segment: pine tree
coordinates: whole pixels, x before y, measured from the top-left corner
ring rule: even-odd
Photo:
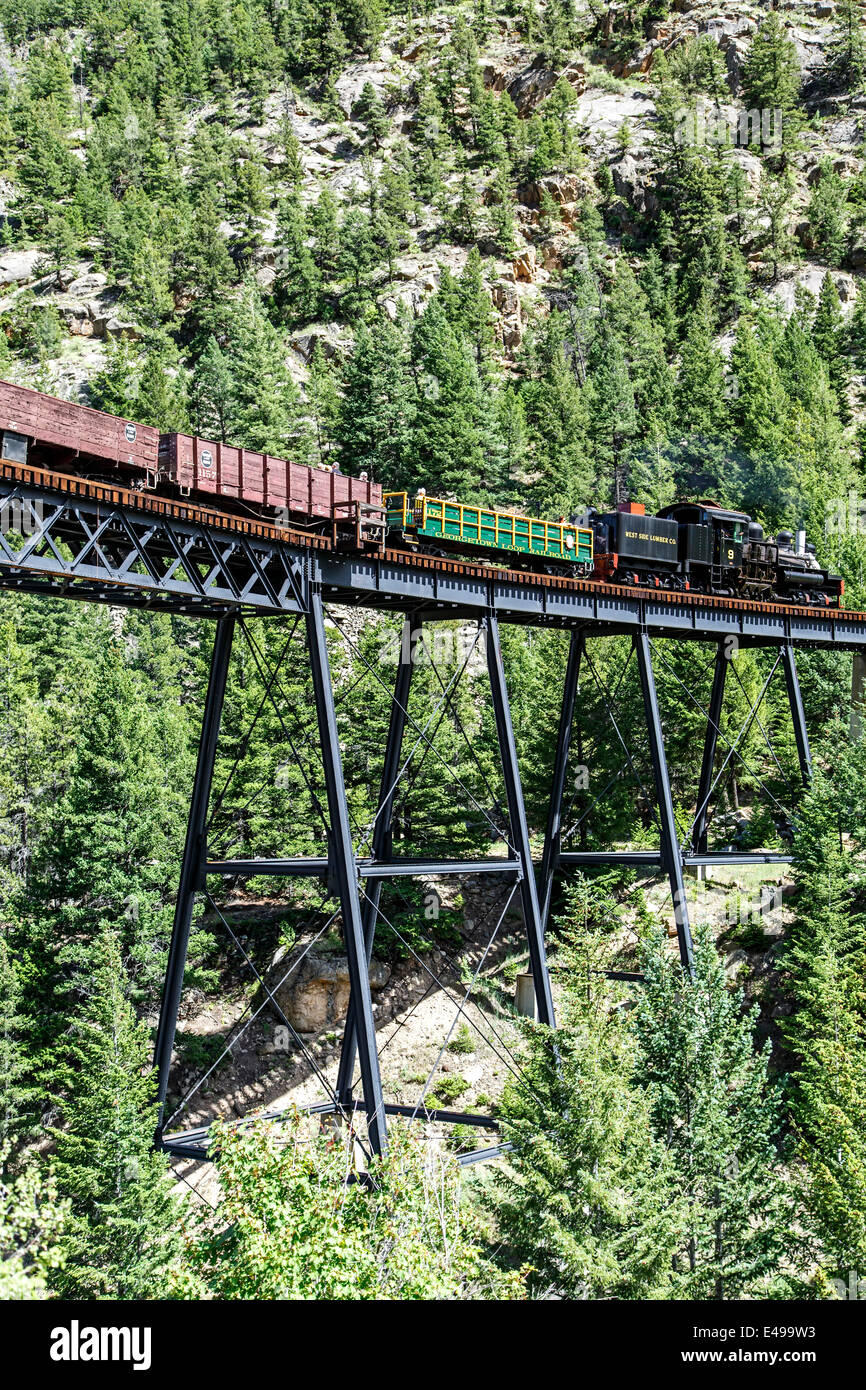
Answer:
[[[165,1296],[167,1275],[180,1256],[177,1208],[164,1155],[152,1149],[156,1115],[153,1074],[148,1074],[150,1039],[145,1025],[138,1023],[126,996],[126,982],[116,935],[106,930],[93,940],[86,966],[73,976],[72,986],[81,1003],[70,1019],[64,1071],[66,1080],[59,1101],[61,1124],[55,1128],[55,1169],[59,1193],[71,1202],[71,1219],[61,1241],[65,1264],[53,1274],[53,1288],[63,1298],[151,1299]]]
[[[485,468],[485,442],[481,430],[481,387],[471,351],[451,327],[435,296],[416,323],[412,335],[413,371],[416,379],[415,412],[411,441],[414,480],[432,493],[471,499],[487,480]]]
[[[389,488],[409,487],[415,479],[410,448],[416,409],[410,371],[407,336],[404,326],[381,317],[369,325],[360,323],[356,331],[354,350],[346,365],[342,388],[342,399],[334,428],[344,468],[355,475],[363,471]]]
[[[321,286],[321,275],[309,243],[309,231],[303,210],[296,196],[289,196],[278,205],[275,245],[278,267],[274,285],[274,298],[283,319],[289,326],[315,319],[319,309]]]
[[[309,211],[309,224],[313,239],[313,259],[324,283],[337,277],[341,249],[339,211],[336,202],[327,186]]]
[[[845,351],[845,327],[837,287],[831,275],[827,273],[822,280],[812,332],[813,342],[826,369],[837,399],[841,419],[845,422],[851,419],[848,397],[848,390],[850,382],[849,366]]]
[[[596,338],[590,355],[587,394],[588,428],[594,444],[594,453],[599,473],[609,477],[615,506],[625,499],[626,456],[628,445],[638,431],[633,388],[624,349],[617,334],[605,323]]]
[[[862,985],[866,968],[866,922],[862,909],[863,879],[856,848],[863,836],[860,796],[864,773],[863,742],[842,752],[838,779],[829,780],[819,768],[798,809],[794,840],[795,872],[797,887],[796,916],[783,957],[787,991],[794,1000],[794,1013],[785,1026],[785,1039],[795,1055],[791,1109],[805,1174],[804,1193],[808,1224],[815,1237],[814,1254],[825,1277],[847,1280],[849,1271],[866,1266],[866,1136],[862,1122],[866,1100],[866,1001]],[[842,840],[842,825],[855,833],[851,847]]]
[[[170,778],[187,759],[185,717],[161,698],[149,706],[139,676],[130,671],[106,618],[88,635],[92,647],[85,667],[78,661],[79,692],[72,712],[66,710],[68,750],[63,789],[42,825],[33,849],[23,908],[31,915],[37,942],[47,952],[65,942],[72,958],[101,927],[118,932],[133,970],[132,983],[137,999],[152,1006],[158,998],[172,918],[177,863],[185,817],[181,794]],[[63,1007],[56,997],[59,980],[50,970],[50,992],[43,1009],[43,1025],[50,1028],[52,1011]],[[170,763],[162,751],[169,746],[175,750]]]
[[[162,431],[184,431],[188,423],[185,395],[185,375],[178,367],[177,354],[169,351],[152,351],[146,356],[141,373],[134,409],[135,419],[143,424],[151,425]]]
[[[336,368],[326,358],[317,341],[310,361],[307,393],[313,425],[313,463],[320,467],[329,466],[333,452],[335,431],[341,403],[338,389]]]
[[[487,1196],[505,1252],[513,1262],[529,1264],[531,1293],[571,1298],[663,1298],[668,1294],[680,1212],[674,1171],[663,1147],[651,1134],[646,1098],[634,1081],[634,1044],[620,1008],[621,994],[603,978],[608,956],[598,922],[616,908],[585,883],[573,889],[561,927],[566,934],[556,956],[556,973],[562,984],[559,1025],[555,1036],[540,1027],[526,1026],[520,1058],[520,1077],[507,1084],[499,1112],[511,1146],[507,1161],[492,1177]]]
[[[833,18],[833,36],[827,55],[826,64],[827,72],[838,86],[855,89],[861,84],[866,76],[866,39],[862,6],[859,0],[839,0]]]
[[[109,339],[106,348],[104,366],[93,375],[90,382],[90,401],[95,408],[120,417],[133,418],[138,391],[138,374],[141,366],[128,337],[121,336]]]
[[[511,191],[506,169],[500,165],[490,186],[490,193],[492,200],[488,211],[493,224],[497,248],[504,257],[513,256],[516,250],[514,210]]]
[[[364,126],[377,151],[380,147],[388,132],[389,122],[385,105],[369,81],[364,84],[359,96],[352,109],[352,117]]]
[[[282,163],[278,166],[277,175],[281,183],[293,191],[297,191],[303,183],[304,171],[300,153],[300,146],[295,133],[290,113],[286,110],[281,117],[278,132],[280,149],[283,156]]]
[[[810,199],[807,213],[816,249],[831,266],[838,266],[846,249],[848,231],[847,192],[845,184],[828,161],[823,161]]]
[[[573,357],[567,352],[565,326],[561,316],[551,315],[540,349],[538,374],[524,385],[523,395],[532,441],[531,457],[537,476],[532,487],[533,503],[541,515],[568,515],[587,506],[590,498],[596,495],[595,481],[589,460],[587,411],[584,397],[575,373]]]
[[[230,442],[235,411],[234,385],[230,366],[215,337],[211,334],[192,374],[190,389],[190,408],[193,426],[197,434],[219,442]]]
[[[782,1172],[778,1148],[780,1103],[778,1089],[768,1078],[768,1047],[756,1053],[753,1039],[756,1009],[744,1010],[741,990],[726,985],[724,968],[708,930],[696,932],[694,978],[686,977],[661,934],[650,939],[643,953],[644,982],[637,1002],[636,1019],[639,1047],[637,1075],[647,1089],[655,1138],[668,1147],[688,1206],[676,1257],[676,1297],[717,1300],[792,1295],[792,1285],[784,1270],[796,1239],[791,1231],[794,1209]]]
[[[237,431],[236,443],[277,455],[303,461],[308,445],[308,435],[300,393],[288,373],[285,345],[280,335],[268,319],[259,290],[254,281],[248,279],[243,288],[240,300],[233,310],[228,357],[232,380],[233,408],[232,429]]]
[[[765,258],[770,262],[773,281],[778,278],[780,264],[792,258],[793,244],[789,226],[790,209],[793,193],[793,181],[789,171],[777,178],[771,175],[764,169],[762,173],[758,201],[759,209],[766,219],[768,226],[768,248]]]
[[[795,45],[788,36],[777,12],[772,10],[760,25],[750,45],[743,70],[743,84],[747,105],[763,110],[779,109],[788,114],[795,105],[801,84],[801,73]]]
[[[689,318],[683,345],[675,389],[676,422],[679,429],[700,437],[711,438],[724,428],[726,418],[724,365],[721,353],[713,341],[711,309],[708,298],[704,295]]]
[[[33,1132],[40,1095],[33,1083],[33,1067],[27,1051],[26,1040],[30,1025],[25,1013],[21,981],[10,943],[11,933],[4,929],[0,934],[0,1180],[5,1181],[20,1149]]]
[[[848,328],[850,349],[855,366],[860,373],[866,373],[866,293],[861,280]]]

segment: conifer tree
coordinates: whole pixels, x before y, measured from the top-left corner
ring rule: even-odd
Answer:
[[[142,369],[134,409],[135,419],[143,424],[151,425],[162,431],[182,431],[186,429],[188,421],[185,397],[185,374],[179,369],[177,354],[167,350],[161,352],[153,350],[147,354]]]
[[[315,319],[319,308],[321,285],[321,275],[309,243],[309,228],[302,208],[296,196],[288,196],[278,206],[275,242],[278,267],[274,285],[274,297],[283,319],[289,326]]]
[[[481,389],[478,374],[470,349],[450,325],[435,295],[414,327],[412,338],[412,357],[416,386],[411,447],[415,480],[432,492],[443,491],[447,495],[472,498],[485,480],[485,442],[480,429]]]
[[[801,82],[801,73],[795,45],[788,36],[778,13],[773,9],[761,23],[750,45],[743,71],[743,83],[746,100],[749,106],[768,111],[777,109],[789,114],[796,102]]]
[[[356,475],[364,471],[387,487],[409,486],[414,477],[410,448],[416,408],[410,372],[406,330],[400,321],[394,323],[383,317],[370,324],[359,323],[353,352],[347,362],[343,381],[342,398],[334,426],[345,470]]]
[[[625,484],[628,445],[637,431],[634,393],[625,352],[617,334],[604,324],[595,339],[589,361],[589,380],[587,388],[588,427],[594,446],[594,453],[599,474],[608,476],[615,506],[625,499]]]
[[[574,368],[574,361],[566,349],[565,327],[561,316],[551,316],[540,347],[538,373],[525,384],[523,394],[527,419],[534,435],[533,464],[538,476],[532,487],[533,502],[542,515],[569,515],[575,510],[582,510],[597,492],[589,457],[587,407]]]
[[[837,399],[841,419],[846,422],[851,418],[848,397],[850,377],[848,360],[845,351],[845,327],[837,287],[830,273],[824,275],[821,285],[812,332],[812,338],[821,359],[825,366]]]
[[[856,849],[863,835],[860,795],[864,773],[863,742],[841,753],[838,779],[829,780],[819,768],[799,807],[794,839],[795,871],[798,890],[795,919],[784,954],[787,987],[794,1001],[794,1013],[785,1026],[785,1038],[795,1055],[791,1109],[805,1175],[804,1192],[808,1228],[815,1236],[814,1254],[825,1278],[847,1280],[850,1269],[861,1270],[866,1264],[866,1135],[862,1121],[866,1102],[866,1003],[862,987],[866,968],[866,921],[862,912],[863,876]],[[843,825],[855,832],[851,846],[844,843],[841,831]]]
[[[254,449],[302,461],[308,446],[307,426],[300,394],[288,372],[285,343],[266,315],[260,292],[254,281],[248,279],[243,288],[240,300],[233,310],[228,358],[231,371],[234,403],[232,429],[237,431],[237,442]]]
[[[132,418],[137,394],[139,362],[128,338],[121,336],[110,339],[106,347],[104,366],[93,375],[90,384],[90,399],[93,406],[108,413]]]
[[[832,267],[838,265],[844,253],[847,241],[848,219],[845,183],[826,160],[822,165],[808,205],[808,217],[816,249]]]
[[[60,1242],[65,1264],[53,1274],[53,1287],[61,1297],[143,1299],[164,1297],[168,1272],[179,1258],[178,1216],[165,1156],[152,1149],[156,1115],[148,1029],[137,1021],[126,995],[126,984],[118,939],[108,930],[94,938],[86,958],[72,976],[72,987],[80,1003],[71,1016],[63,1068],[64,1085],[58,1098],[61,1122],[55,1129],[55,1170],[59,1193],[71,1202],[71,1218]]]
[[[232,442],[232,431],[235,407],[234,386],[231,368],[215,337],[211,334],[192,374],[190,386],[190,409],[193,426],[197,434],[219,442]]]
[[[773,280],[778,279],[780,264],[792,258],[794,245],[789,226],[790,209],[793,192],[793,181],[788,170],[777,178],[763,169],[758,197],[759,210],[766,217],[768,232],[768,248],[764,256],[770,263]]]
[[[785,1269],[795,1239],[792,1233],[794,1206],[781,1175],[779,1148],[780,1103],[778,1089],[768,1078],[768,1048],[755,1052],[753,1037],[757,1009],[744,1009],[741,990],[727,987],[723,965],[709,931],[696,932],[694,978],[687,978],[660,933],[650,938],[643,952],[644,983],[637,1001],[636,1020],[639,1048],[637,1076],[647,1089],[655,1137],[667,1145],[688,1205],[676,1256],[676,1297],[719,1300],[747,1297],[794,1296]]]
[[[670,1288],[677,1227],[682,1215],[676,1194],[675,1175],[663,1145],[652,1137],[646,1098],[634,1081],[634,1044],[618,1004],[622,1002],[603,974],[608,954],[599,926],[617,909],[587,883],[572,890],[564,918],[565,938],[555,957],[555,971],[563,986],[557,1033],[533,1025],[524,1028],[520,1075],[506,1085],[500,1114],[512,1148],[506,1161],[491,1178],[488,1198],[505,1252],[514,1262],[530,1265],[530,1293],[571,1298],[665,1298]]]
[[[826,61],[827,71],[838,86],[856,89],[866,76],[866,36],[864,32],[864,18],[862,4],[855,0],[840,0],[836,7],[833,18],[833,34]]]
[[[19,969],[13,955],[12,933],[4,929],[0,934],[0,1181],[6,1180],[22,1145],[33,1132],[40,1094],[34,1084],[32,1060],[27,1054],[26,1039],[31,1026],[24,1010],[23,993]]]
[[[382,143],[388,132],[389,124],[386,107],[372,85],[368,80],[364,85],[352,111],[353,118],[359,121],[366,129],[367,134],[378,151]]]
[[[708,298],[704,295],[689,318],[682,349],[675,390],[676,421],[679,429],[700,437],[711,438],[724,428],[726,418],[724,366],[721,354],[713,340],[711,311]]]

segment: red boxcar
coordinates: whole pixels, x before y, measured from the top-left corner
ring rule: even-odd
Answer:
[[[112,465],[123,471],[146,472],[155,480],[158,465],[159,433],[156,429],[106,414],[81,405],[64,401],[34,390],[7,382],[0,382],[0,430],[27,436],[32,445],[48,445],[72,451],[77,455]]]
[[[252,506],[286,510],[298,519],[331,520],[334,502],[356,500],[382,506],[382,487],[375,483],[322,469],[311,468],[261,453],[182,434],[161,435],[159,452],[160,470],[166,480],[190,493],[240,500]]]

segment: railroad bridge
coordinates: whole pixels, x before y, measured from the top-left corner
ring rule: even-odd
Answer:
[[[753,722],[775,669],[784,673],[802,779],[810,779],[811,759],[794,653],[800,648],[831,648],[861,655],[866,647],[866,613],[634,589],[392,551],[376,556],[337,551],[324,538],[71,475],[67,451],[42,441],[40,468],[0,460],[0,587],[17,592],[183,614],[213,629],[211,664],[155,1050],[161,1120],[158,1141],[173,1156],[199,1160],[208,1157],[208,1128],[171,1131],[165,1111],[194,903],[211,878],[274,875],[326,879],[342,923],[351,993],[336,1085],[320,1111],[365,1118],[370,1151],[385,1149],[389,1115],[474,1125],[496,1131],[490,1116],[391,1104],[383,1092],[368,971],[384,879],[495,874],[508,879],[521,906],[539,1020],[556,1026],[544,937],[556,875],[585,865],[636,864],[657,870],[671,885],[681,959],[690,968],[692,945],[684,874],[707,864],[786,863],[783,854],[708,852],[707,816],[716,783],[717,751],[726,763]],[[329,825],[327,857],[210,861],[207,846],[208,812],[230,653],[251,615],[293,618],[302,638],[312,684]],[[414,634],[454,618],[474,624],[484,643],[508,821],[505,856],[476,859],[406,859],[393,854],[392,818],[407,731],[422,741],[427,735],[408,712]],[[595,638],[627,634],[638,670],[660,836],[653,850],[576,852],[564,848],[562,813],[579,676]],[[326,632],[327,618],[355,607],[403,614],[406,636],[393,685],[378,804],[367,854],[361,855],[350,825]],[[539,862],[533,862],[500,641],[502,623],[562,630],[570,635],[561,682],[560,716],[543,849]],[[694,821],[685,844],[677,833],[653,664],[670,640],[708,643],[714,663]],[[729,740],[720,727],[731,645],[773,649],[772,667],[739,735]],[[471,1162],[501,1151],[501,1145],[474,1150],[460,1161]],[[610,703],[608,711],[627,760],[630,749]],[[255,974],[267,998],[287,1024],[272,993]]]

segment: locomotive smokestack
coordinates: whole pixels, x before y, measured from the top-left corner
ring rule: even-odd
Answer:
[[[796,532],[795,541],[795,553],[800,556],[806,555],[806,533],[805,528],[801,522]]]

